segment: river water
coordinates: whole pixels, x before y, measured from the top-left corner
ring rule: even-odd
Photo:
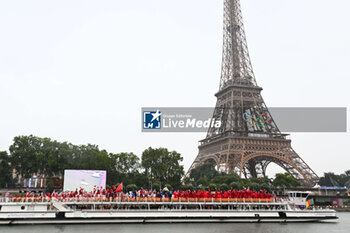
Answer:
[[[100,224],[94,225],[90,224],[80,225],[43,225],[38,226],[34,225],[24,226],[0,226],[0,233],[36,233],[40,232],[49,233],[108,233],[112,232],[115,233],[172,233],[248,233],[317,233],[329,233],[333,232],[340,233],[350,233],[350,213],[338,213],[339,219],[336,223],[287,223],[283,224],[275,223],[215,223],[205,224],[207,223],[193,224],[189,223],[183,224],[110,224]]]

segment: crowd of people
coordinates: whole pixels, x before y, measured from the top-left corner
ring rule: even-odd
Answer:
[[[83,188],[80,188],[73,191],[55,192],[37,193],[29,192],[23,197],[20,198],[31,199],[58,200],[64,201],[89,199],[110,200],[115,200],[118,198],[119,200],[141,198],[168,198],[173,200],[184,199],[212,198],[217,199],[229,198],[232,199],[237,198],[242,199],[240,198],[265,199],[270,199],[274,197],[274,195],[261,190],[259,192],[245,188],[241,190],[236,190],[232,189],[227,191],[213,190],[208,189],[206,190],[199,190],[195,191],[191,190],[170,190],[166,187],[160,191],[149,189],[143,189],[143,188],[133,191],[123,192],[123,187],[121,183],[118,187],[114,186],[108,189],[101,187],[94,186],[93,190],[89,192]],[[11,197],[7,194],[7,198]],[[20,197],[12,197],[11,198],[19,198]]]
[[[261,199],[272,198],[275,196],[272,194],[267,193],[261,189],[260,192],[249,190],[249,188],[245,188],[242,190],[233,190],[233,189],[226,191],[216,191],[214,192],[210,190],[205,191],[205,190],[192,191],[188,190],[184,191],[175,191],[174,190],[173,195],[176,199],[178,197],[185,198],[256,198]]]

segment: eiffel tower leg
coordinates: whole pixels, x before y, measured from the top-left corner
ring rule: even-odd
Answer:
[[[267,166],[272,162],[268,161],[264,161],[262,164],[262,171],[263,177],[266,177],[266,172]]]
[[[246,172],[243,173],[243,170],[241,168],[243,165],[242,164],[244,156],[243,152],[242,152],[239,157],[240,157],[239,160],[239,175],[241,179],[243,174],[246,178]]]
[[[225,173],[229,174],[230,172],[229,156],[229,153],[227,153],[226,156],[225,169]]]
[[[249,170],[250,178],[257,178],[257,172],[256,167],[257,163],[253,160],[250,160],[246,165],[248,172]]]
[[[303,160],[290,148],[290,152],[278,152],[280,153],[272,152],[257,152],[249,154],[245,157],[241,164],[241,171],[249,170],[251,177],[256,177],[253,175],[259,175],[255,172],[259,171],[253,165],[258,163],[263,162],[262,173],[265,173],[267,165],[272,162],[275,163],[284,169],[298,180],[299,180],[302,185],[307,186],[312,186],[316,184],[319,178]],[[247,172],[244,173],[247,174]]]
[[[270,161],[268,161],[262,160],[264,161],[256,160],[250,160],[244,165],[243,169],[243,173],[244,173],[246,178],[254,178],[265,177],[266,175],[266,168]]]

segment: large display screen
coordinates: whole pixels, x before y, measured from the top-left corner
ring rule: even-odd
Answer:
[[[65,170],[64,175],[64,185],[63,190],[66,191],[75,191],[76,189],[85,188],[83,189],[89,192],[91,191],[96,187],[105,188],[106,184],[106,171],[102,170]]]

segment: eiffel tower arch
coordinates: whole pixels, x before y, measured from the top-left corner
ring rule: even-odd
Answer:
[[[277,164],[297,179],[305,186],[312,186],[316,184],[319,178],[312,170],[291,147],[291,140],[287,137],[290,135],[281,133],[278,127],[274,121],[261,95],[262,88],[257,85],[248,51],[243,22],[241,9],[239,0],[224,0],[224,22],[223,49],[221,75],[219,90],[215,95],[218,98],[213,115],[213,121],[221,121],[221,128],[209,127],[206,138],[200,141],[199,149],[199,153],[187,173],[188,176],[191,170],[200,165],[206,162],[210,162],[214,164],[218,170],[228,173],[236,173],[247,178],[252,177],[260,177],[265,176],[267,166],[272,163]]]

